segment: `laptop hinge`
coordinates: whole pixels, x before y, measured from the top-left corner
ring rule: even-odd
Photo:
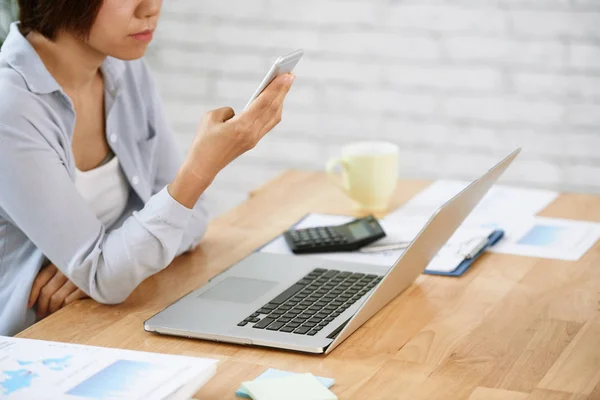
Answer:
[[[327,336],[328,339],[335,339],[339,333],[340,333],[350,320],[352,318],[349,318],[336,329]]]

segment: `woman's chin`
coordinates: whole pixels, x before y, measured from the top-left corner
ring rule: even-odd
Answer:
[[[108,55],[115,58],[126,61],[136,60],[141,58],[145,55],[148,45],[146,44],[139,44],[136,46],[129,46],[125,49],[120,50],[118,51],[114,51],[108,52]]]

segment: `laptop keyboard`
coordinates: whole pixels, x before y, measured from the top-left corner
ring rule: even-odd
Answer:
[[[314,270],[238,324],[238,326],[253,326],[251,328],[314,336],[344,311],[364,296],[381,281],[382,277],[376,275],[324,269],[319,268]]]

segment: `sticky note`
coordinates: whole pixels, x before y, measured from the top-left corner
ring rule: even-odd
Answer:
[[[254,400],[279,400],[283,399],[290,400],[338,400],[337,396],[324,386],[311,374],[308,373],[306,374],[296,374],[279,378],[263,379],[253,381],[243,382],[242,385]]]
[[[278,378],[295,375],[297,373],[276,369],[270,368],[254,379],[256,380]],[[321,384],[327,388],[329,388],[335,383],[335,379],[331,378],[327,378],[318,376],[314,376]],[[243,387],[241,387],[235,392],[236,396],[250,399],[251,398]]]

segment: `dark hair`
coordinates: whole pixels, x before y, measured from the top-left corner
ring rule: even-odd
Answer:
[[[73,33],[80,38],[87,38],[94,22],[102,5],[103,0],[18,0],[19,6],[19,18],[22,32],[25,34],[31,31],[36,31],[51,40],[55,39],[58,32],[62,30],[68,31]]]

